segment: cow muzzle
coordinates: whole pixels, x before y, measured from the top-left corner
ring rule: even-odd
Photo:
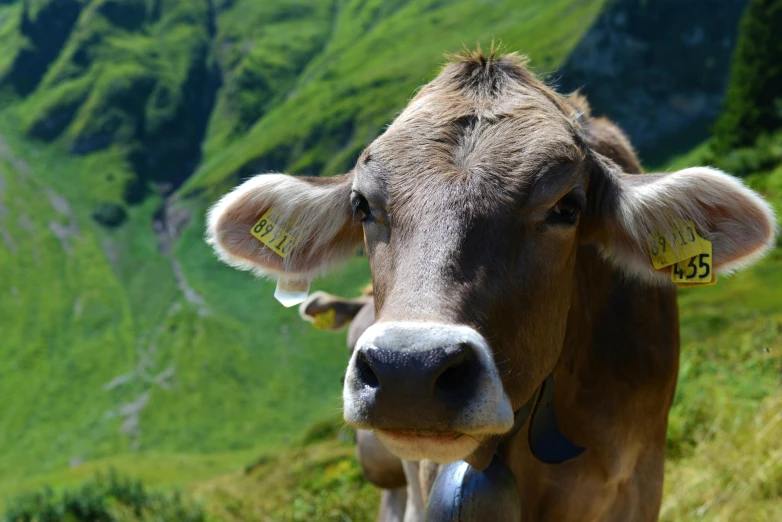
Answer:
[[[379,438],[389,450],[405,460],[427,459],[442,463],[463,459],[472,453],[486,438],[507,432],[512,428],[514,420],[511,404],[503,389],[502,383],[490,349],[484,338],[474,329],[465,326],[433,323],[390,322],[373,324],[359,339],[348,367],[343,393],[345,420],[356,428],[375,430]]]

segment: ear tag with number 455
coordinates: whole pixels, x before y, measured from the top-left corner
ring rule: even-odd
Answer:
[[[689,288],[699,286],[704,286],[716,284],[717,280],[716,275],[713,269],[713,254],[712,243],[696,234],[701,246],[702,252],[699,254],[688,259],[675,263],[672,268],[671,275],[672,281],[682,288]]]

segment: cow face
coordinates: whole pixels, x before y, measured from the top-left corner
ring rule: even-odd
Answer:
[[[713,169],[697,168],[664,175],[628,175],[589,147],[575,109],[533,77],[515,55],[496,58],[469,55],[447,66],[433,82],[423,88],[386,132],[365,149],[352,173],[327,179],[264,175],[250,179],[220,201],[210,212],[208,236],[220,256],[232,265],[266,274],[290,273],[310,276],[351,254],[363,242],[372,269],[377,322],[360,337],[347,370],[343,395],[345,420],[357,428],[374,429],[386,445],[402,458],[448,462],[469,456],[485,438],[511,430],[514,414],[553,369],[561,351],[570,305],[579,245],[591,243],[626,274],[653,284],[668,284],[670,267],[655,271],[648,255],[648,236],[678,220],[692,220],[700,234],[713,242],[715,271],[730,271],[757,258],[772,244],[775,231],[773,214],[764,201],[734,178]],[[285,259],[249,234],[251,227],[271,208],[298,239],[292,251]]]

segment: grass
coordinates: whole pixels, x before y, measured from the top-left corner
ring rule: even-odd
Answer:
[[[97,473],[113,468],[168,493],[179,487],[203,504],[206,516],[217,520],[310,519],[367,520],[375,516],[378,493],[361,480],[349,437],[301,435],[307,427],[338,414],[341,376],[347,359],[343,335],[319,333],[272,299],[273,285],[220,265],[202,240],[205,206],[236,180],[257,170],[287,169],[293,172],[330,174],[346,170],[361,147],[379,133],[419,85],[435,74],[445,51],[495,38],[530,54],[538,72],[555,71],[605,4],[601,0],[499,1],[490,10],[473,1],[285,0],[274,3],[240,0],[143,2],[139,0],[68,0],[79,13],[57,52],[36,53],[40,40],[22,33],[22,1],[0,3],[0,275],[0,502],[47,485],[73,492]],[[757,267],[707,288],[682,292],[682,375],[671,419],[664,520],[779,520],[779,441],[782,256],[779,249]],[[755,149],[740,151],[726,161],[749,174],[748,181],[782,209],[778,137],[770,137]],[[367,263],[358,257],[331,276],[316,282],[313,289],[354,296],[369,279]],[[32,1],[33,34],[45,34],[58,0]],[[105,227],[95,222],[91,214],[109,205],[120,205],[128,217]],[[186,216],[186,225],[166,240],[154,230],[161,216]],[[679,168],[713,160],[705,144],[665,166]],[[37,75],[22,78],[25,53],[34,53]],[[63,496],[55,492],[45,501],[63,507]],[[34,79],[29,93],[13,88]]]
[[[192,490],[191,495],[203,503],[208,515],[215,520],[234,522],[250,520],[280,520],[291,521],[330,520],[371,521],[375,519],[379,504],[379,490],[364,480],[355,456],[355,447],[351,444],[337,439],[287,451],[279,455],[268,455],[260,458],[243,470],[217,477],[202,483]]]
[[[770,521],[779,520],[782,515],[782,451],[778,442],[782,439],[782,295],[782,248],[777,247],[762,261],[745,272],[720,280],[717,285],[696,290],[680,290],[679,301],[683,344],[679,382],[669,424],[665,493],[661,517],[663,521],[703,521],[724,522],[737,520]],[[750,184],[763,193],[779,211],[782,207],[782,168],[769,173],[759,174],[749,179]],[[708,148],[704,144],[690,155],[695,158],[702,157]]]

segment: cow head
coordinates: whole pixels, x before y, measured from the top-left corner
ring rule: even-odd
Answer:
[[[344,387],[344,416],[356,428],[374,429],[389,448],[403,458],[447,462],[466,457],[486,438],[509,431],[514,423],[514,415],[556,365],[563,344],[579,245],[591,243],[627,275],[652,284],[669,284],[670,268],[655,271],[649,259],[648,236],[678,219],[691,220],[701,235],[713,243],[715,271],[732,271],[758,258],[773,242],[776,221],[767,203],[736,179],[710,167],[693,168],[667,174],[629,175],[590,147],[577,110],[531,75],[516,55],[497,57],[469,54],[451,63],[418,93],[389,128],[363,151],[352,173],[329,178],[307,178],[273,174],[256,176],[238,187],[214,206],[209,215],[208,237],[223,261],[264,274],[292,273],[310,277],[351,255],[363,242],[373,273],[376,323],[363,334],[350,360]],[[250,229],[270,207],[297,237],[297,244],[285,259],[250,235]]]

